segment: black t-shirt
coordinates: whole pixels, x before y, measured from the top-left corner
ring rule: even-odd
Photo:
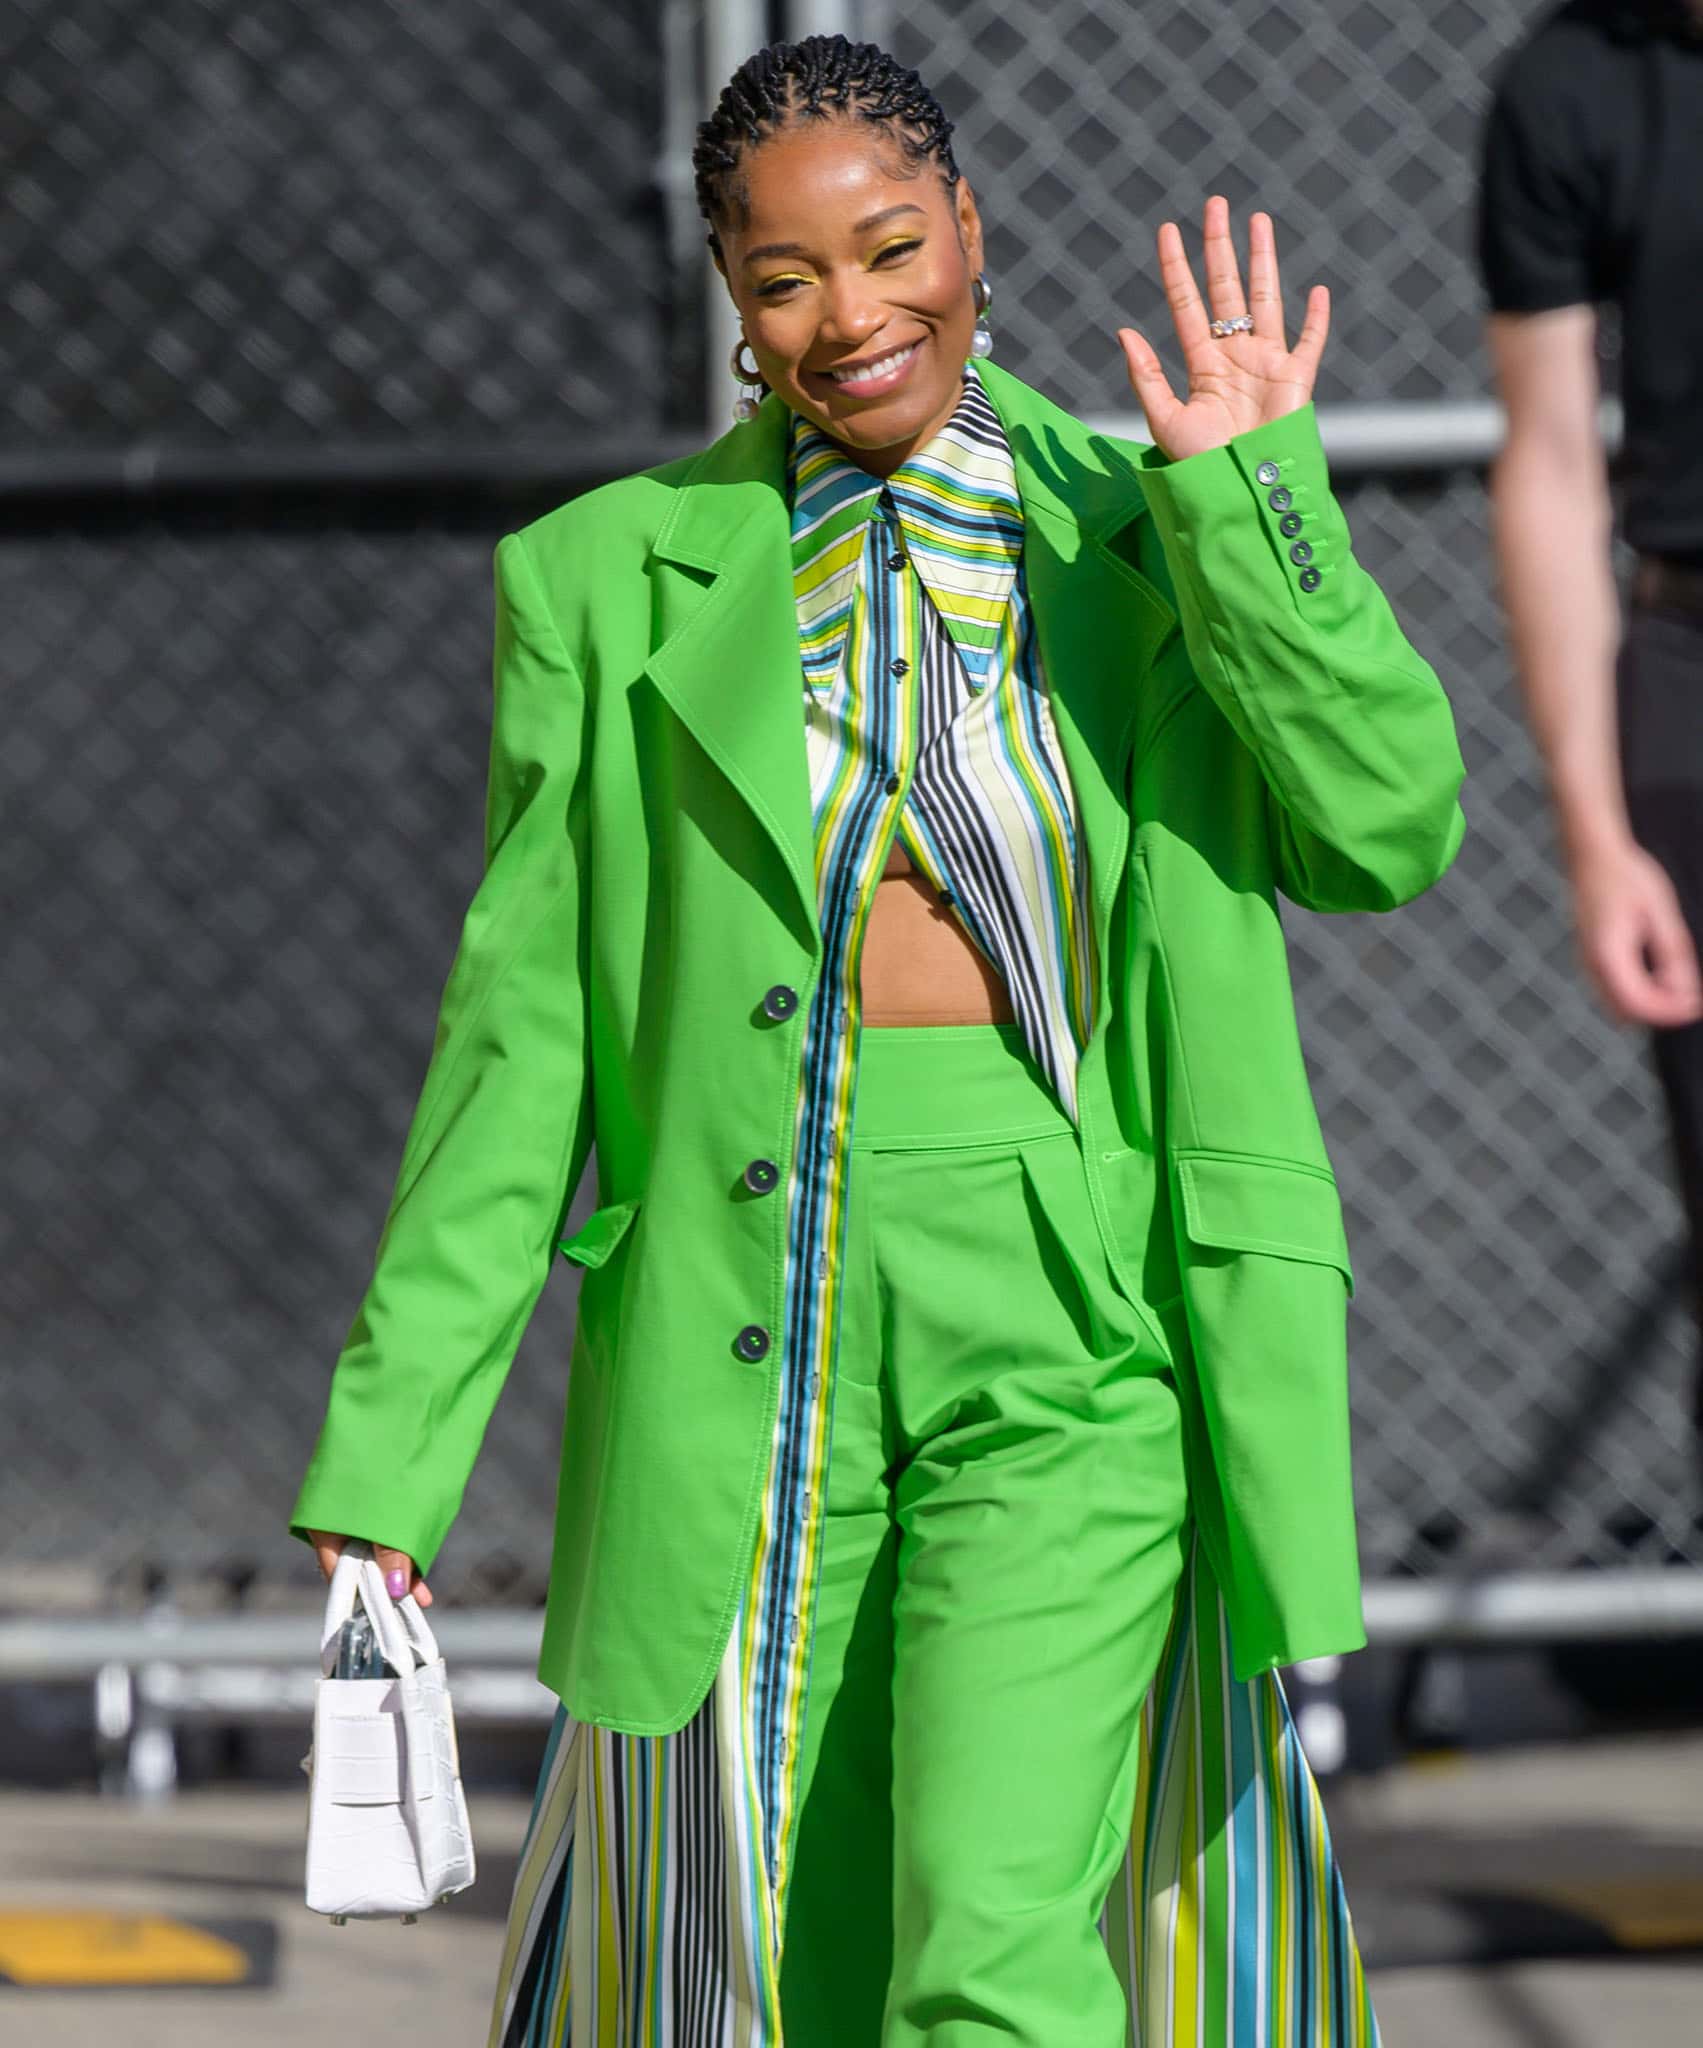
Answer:
[[[1500,73],[1484,138],[1477,229],[1478,261],[1493,310],[1515,313],[1613,301],[1621,315],[1621,389],[1626,435],[1619,467],[1625,537],[1641,551],[1703,558],[1703,13],[1678,0],[1570,0],[1548,12]]]

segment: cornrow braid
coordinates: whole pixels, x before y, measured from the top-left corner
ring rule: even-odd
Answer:
[[[749,199],[738,171],[746,152],[785,126],[799,120],[851,115],[884,129],[912,168],[935,161],[950,190],[960,178],[949,140],[954,125],[918,75],[872,43],[854,43],[838,34],[769,45],[744,62],[725,86],[711,116],[698,126],[693,153],[696,195],[701,214],[710,223],[709,244],[717,247],[716,221],[744,219]]]

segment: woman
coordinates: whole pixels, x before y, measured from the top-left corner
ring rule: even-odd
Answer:
[[[1308,403],[1329,309],[1316,288],[1296,348],[1286,346],[1270,219],[1253,216],[1247,305],[1222,200],[1206,206],[1204,306],[1174,225],[1159,232],[1160,266],[1190,376],[1182,399],[1133,329],[1119,336],[1155,445],[1107,440],[986,360],[981,224],[933,96],[880,50],[829,37],[765,49],[741,68],[699,134],[698,193],[743,330],[741,423],[702,454],[592,492],[501,541],[487,872],[468,919],[378,1257],[292,1522],[329,1565],[346,1534],[370,1538],[421,1595],[594,1139],[599,1205],[560,1249],[583,1268],[541,1675],[560,1697],[515,1893],[491,2042],[874,2048],[1369,2041],[1376,2035],[1321,1818],[1271,1667],[1362,1642],[1347,1457],[1344,1228],[1297,1041],[1276,892],[1320,910],[1389,909],[1433,882],[1458,847],[1460,759],[1445,698],[1350,552]]]

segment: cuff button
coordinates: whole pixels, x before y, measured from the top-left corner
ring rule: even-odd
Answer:
[[[1321,573],[1316,566],[1308,566],[1302,570],[1298,580],[1302,590],[1309,593],[1316,590],[1322,580]]]
[[[1304,523],[1302,516],[1298,512],[1289,511],[1279,520],[1279,531],[1287,538],[1292,538],[1301,531]]]
[[[1280,476],[1279,466],[1273,461],[1268,460],[1261,463],[1256,470],[1255,475],[1259,484],[1268,487],[1277,483]]]
[[[1313,551],[1310,543],[1304,539],[1294,541],[1289,550],[1290,559],[1298,565],[1308,563],[1311,559]]]
[[[1287,487],[1279,485],[1269,491],[1267,501],[1271,509],[1280,512],[1287,511],[1293,502],[1292,494]]]

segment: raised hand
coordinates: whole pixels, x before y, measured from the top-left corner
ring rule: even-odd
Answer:
[[[1178,459],[1224,445],[1236,435],[1302,407],[1310,398],[1329,324],[1329,293],[1323,284],[1310,288],[1301,334],[1293,350],[1286,343],[1273,223],[1268,213],[1250,215],[1247,295],[1231,233],[1228,200],[1215,194],[1206,201],[1202,230],[1208,296],[1202,300],[1176,223],[1165,221],[1156,236],[1159,267],[1188,375],[1187,401],[1176,396],[1151,345],[1135,328],[1118,328],[1133,389],[1143,408],[1152,439],[1166,456]],[[1212,335],[1211,324],[1251,316],[1252,328],[1221,338]]]

